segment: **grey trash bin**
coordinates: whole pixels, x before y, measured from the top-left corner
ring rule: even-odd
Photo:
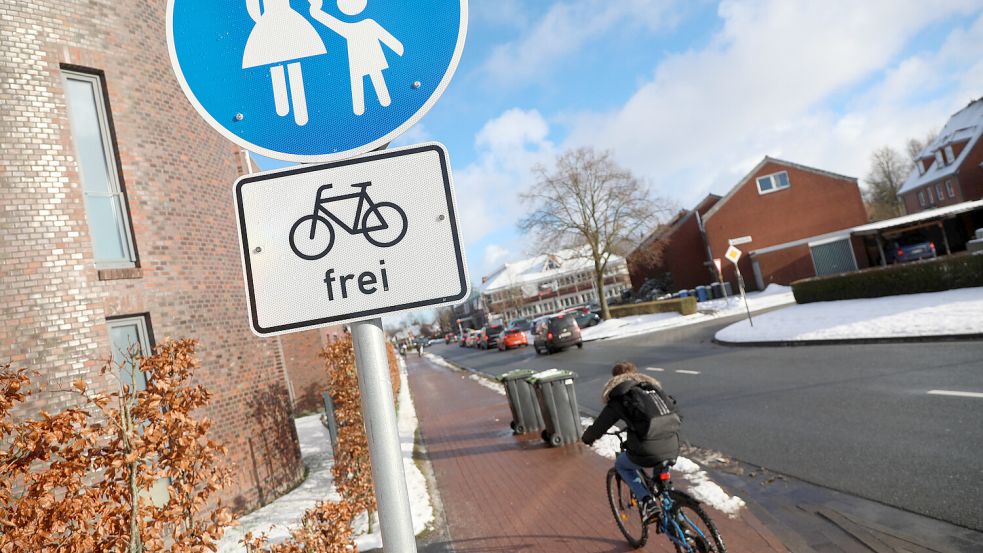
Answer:
[[[538,402],[532,385],[527,379],[534,374],[534,371],[526,369],[517,369],[504,374],[499,377],[500,382],[504,385],[512,417],[511,428],[515,434],[523,434],[528,432],[541,431],[545,426]]]
[[[575,372],[552,369],[535,374],[528,379],[533,384],[542,414],[545,427],[542,433],[543,440],[552,446],[556,446],[578,442],[583,432],[574,384],[577,376]]]

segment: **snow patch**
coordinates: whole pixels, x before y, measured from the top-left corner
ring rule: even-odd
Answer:
[[[978,334],[983,332],[983,286],[930,293],[903,295],[875,298],[809,303],[763,314],[754,318],[754,327],[750,326],[747,321],[741,321],[723,329],[716,334],[717,340],[733,342],[785,341],[879,338],[895,338],[944,335]]]
[[[472,374],[468,377],[472,380],[476,382],[480,385],[492,390],[501,395],[507,395],[504,387],[502,384],[495,382],[483,377],[476,374]]]
[[[320,420],[320,415],[312,415],[294,420],[300,444],[302,459],[308,470],[308,477],[299,487],[267,505],[241,518],[237,526],[227,528],[218,545],[218,553],[245,553],[245,548],[239,543],[248,532],[258,535],[265,532],[274,544],[289,538],[291,530],[299,527],[302,515],[320,501],[341,499],[333,483],[332,467],[334,462],[329,433]],[[398,399],[397,419],[405,474],[410,501],[414,532],[420,535],[433,521],[433,512],[426,480],[412,458],[418,421],[409,388],[405,365],[400,357],[399,362],[401,384]],[[382,546],[378,522],[373,523],[374,532],[368,535],[368,516],[364,513],[353,522],[353,529],[359,550],[365,551]]]
[[[682,475],[689,484],[688,492],[701,502],[723,512],[731,518],[736,518],[740,509],[747,505],[739,496],[730,496],[703,471],[698,464],[685,457],[679,456],[672,470]],[[613,460],[621,451],[620,441],[617,436],[605,434],[591,445],[591,449],[600,456]],[[585,428],[593,424],[594,420],[589,417],[581,417],[582,424]]]

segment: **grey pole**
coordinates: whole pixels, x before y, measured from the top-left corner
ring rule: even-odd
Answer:
[[[404,472],[384,334],[381,318],[351,324],[351,328],[362,404],[363,416],[366,429],[384,550],[395,553],[413,553],[417,551]]]

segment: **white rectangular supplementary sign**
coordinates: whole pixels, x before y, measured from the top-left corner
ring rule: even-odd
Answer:
[[[470,286],[459,227],[448,155],[443,145],[433,143],[380,152],[333,163],[303,166],[242,177],[235,183],[234,192],[251,328],[259,336],[269,336],[420,308],[458,303],[468,297]]]

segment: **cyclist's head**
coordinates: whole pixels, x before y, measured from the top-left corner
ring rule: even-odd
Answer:
[[[612,376],[617,376],[622,374],[631,373],[637,373],[638,370],[636,365],[628,361],[620,361],[614,365],[611,371]]]

